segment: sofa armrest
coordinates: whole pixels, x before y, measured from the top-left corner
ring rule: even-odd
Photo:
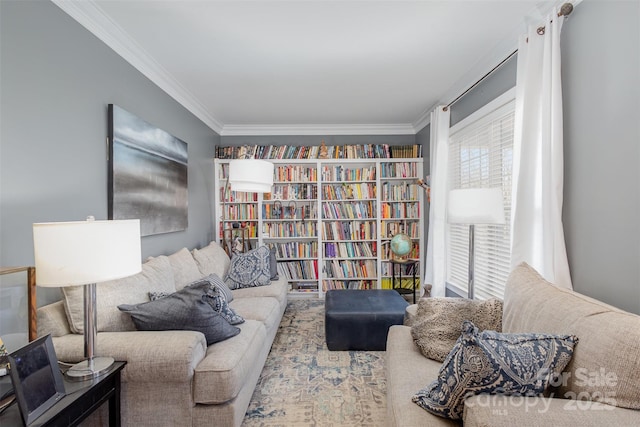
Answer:
[[[125,332],[102,332],[97,334],[96,345],[96,356],[109,356],[119,361],[126,361],[127,364],[122,374],[122,381],[127,382],[182,382],[191,380],[196,367],[205,356],[206,352],[206,340],[202,333],[194,331],[129,331]],[[79,334],[69,334],[64,336],[52,338],[59,361],[76,362],[83,360],[84,336]]]
[[[463,418],[465,427],[487,427],[538,426],[542,425],[565,426],[600,426],[604,425],[617,426],[635,426],[640,425],[640,411],[622,408],[591,401],[562,399],[556,398],[504,396],[490,395],[478,395],[466,399]]]

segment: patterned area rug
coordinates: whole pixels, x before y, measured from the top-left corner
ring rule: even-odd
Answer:
[[[384,426],[386,417],[386,381],[384,375],[384,352],[362,351],[328,351],[324,336],[324,300],[290,300],[243,422],[243,426]]]

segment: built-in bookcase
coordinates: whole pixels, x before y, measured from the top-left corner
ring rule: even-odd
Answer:
[[[413,259],[424,260],[423,252],[423,230],[422,203],[424,190],[416,184],[416,177],[422,176],[422,165],[415,162],[380,162],[380,184],[381,188],[380,201],[381,205],[380,220],[381,227],[380,238],[383,249],[380,255],[381,261],[381,288],[392,288],[391,278],[392,272],[390,242],[392,237],[398,233],[405,233],[412,239],[413,245],[409,258]],[[404,278],[402,287],[411,287],[412,283],[409,278],[413,273],[412,269],[417,267],[396,265],[396,268],[402,269],[401,273]],[[416,271],[416,277],[421,277],[420,271]],[[419,263],[418,267],[423,264]]]
[[[267,245],[276,249],[279,274],[289,281],[291,295],[323,296],[328,289],[372,289],[391,288],[390,240],[396,233],[403,232],[412,237],[413,247],[410,259],[424,260],[423,211],[424,191],[416,182],[422,175],[422,158],[396,159],[373,159],[272,159],[275,166],[273,192],[266,194],[230,192],[227,186],[228,159],[215,159],[216,192],[215,209],[215,227],[222,242],[222,229],[236,226],[249,228],[251,247]],[[402,271],[406,278],[412,272]]]

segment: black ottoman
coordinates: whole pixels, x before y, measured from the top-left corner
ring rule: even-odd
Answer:
[[[390,326],[403,323],[405,309],[408,304],[400,294],[393,290],[328,290],[325,297],[325,333],[328,350],[366,350],[381,351],[385,350],[388,331]]]

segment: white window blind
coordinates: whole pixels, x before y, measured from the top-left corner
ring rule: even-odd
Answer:
[[[489,104],[451,129],[449,155],[449,189],[502,187],[505,210],[505,225],[475,225],[475,298],[486,299],[492,297],[503,299],[505,284],[510,271],[510,224],[514,120],[515,103],[511,94]],[[447,224],[447,285],[466,296],[468,280],[468,225],[456,224]]]

